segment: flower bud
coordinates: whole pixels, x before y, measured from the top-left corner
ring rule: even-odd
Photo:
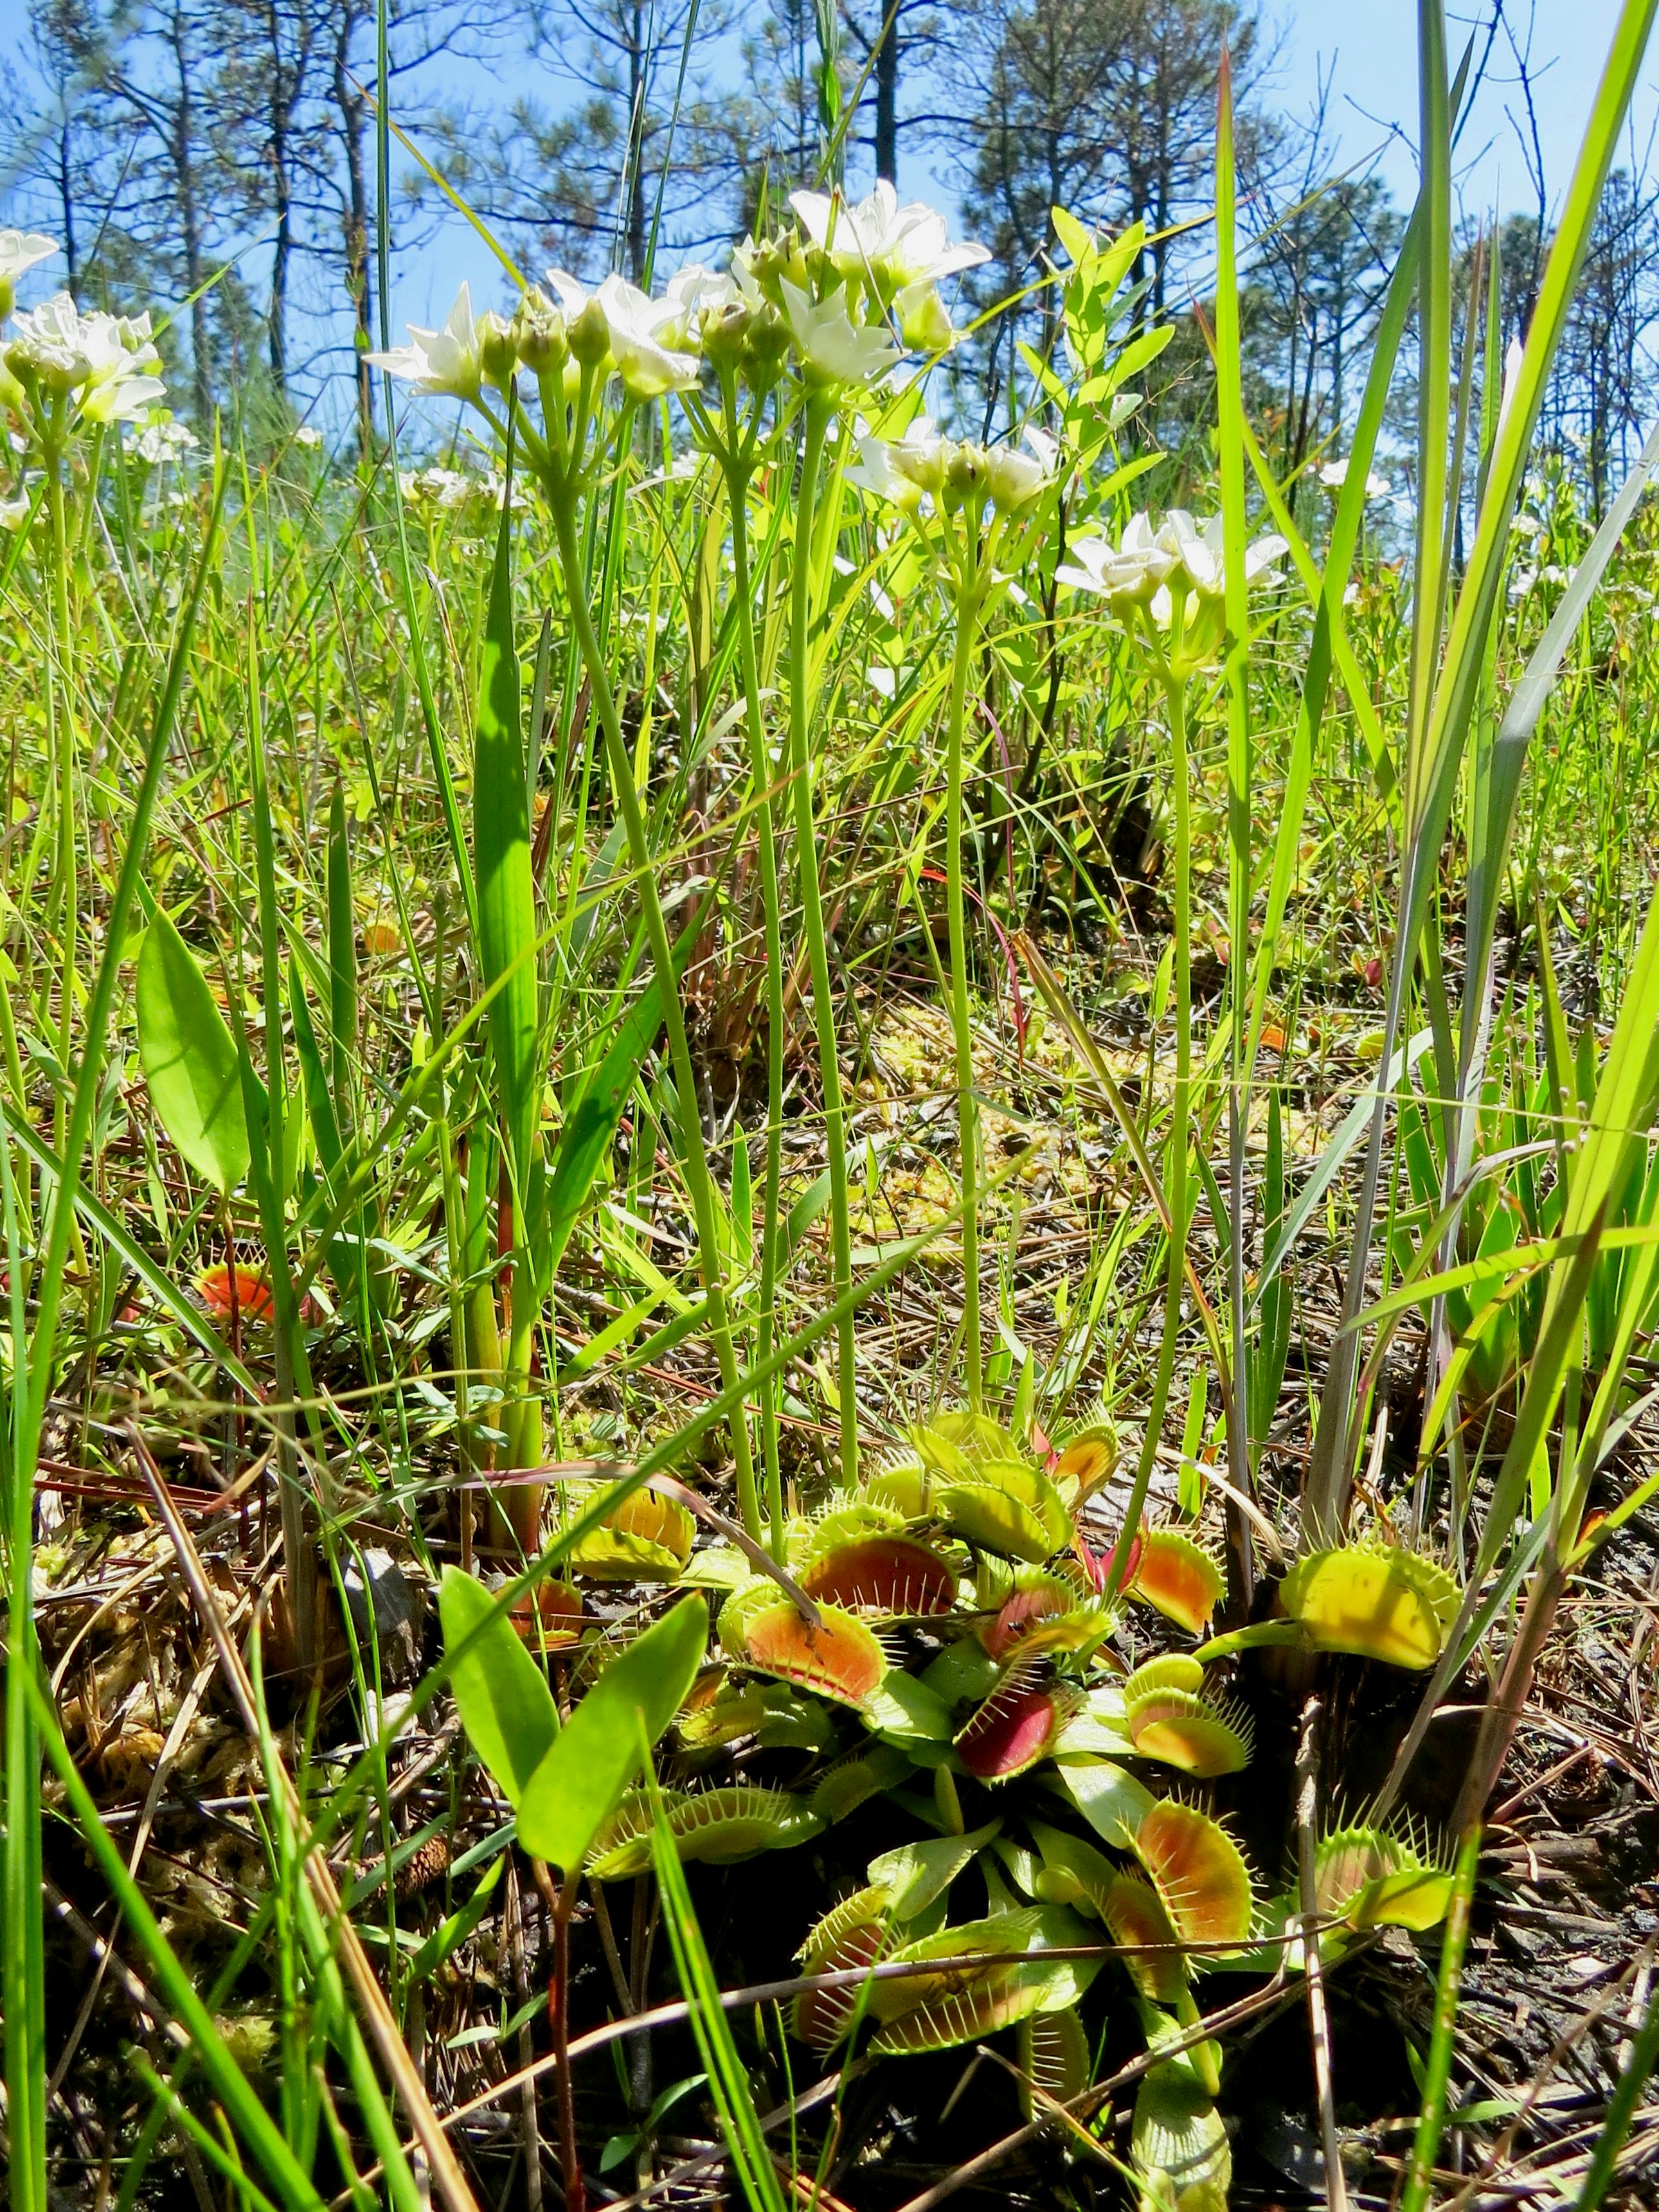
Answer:
[[[538,287],[532,287],[523,294],[513,319],[512,334],[519,361],[534,374],[540,375],[560,366],[568,356],[568,344],[563,315]]]
[[[715,366],[740,366],[748,345],[757,312],[743,301],[733,301],[722,307],[704,310],[701,319],[700,344],[704,356]]]
[[[790,332],[784,319],[773,307],[766,306],[753,313],[744,339],[739,371],[748,386],[757,394],[771,391],[781,377],[790,345]]]
[[[942,355],[954,344],[957,332],[933,284],[925,283],[910,286],[899,295],[895,304],[903,343],[910,351]]]
[[[611,352],[611,326],[605,312],[597,297],[590,298],[568,328],[568,339],[571,354],[582,367],[597,368],[606,361]]]
[[[807,274],[806,260],[798,240],[789,237],[755,241],[741,257],[756,287],[775,307],[781,304],[781,285],[786,280],[805,289]]]
[[[983,447],[963,443],[951,449],[945,471],[945,503],[948,511],[981,507],[990,485],[989,458]]]
[[[476,325],[481,373],[485,379],[504,391],[512,382],[518,358],[515,329],[494,310],[486,310],[477,318]]]

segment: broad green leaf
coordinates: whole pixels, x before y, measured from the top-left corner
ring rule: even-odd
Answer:
[[[1153,1802],[1152,1794],[1127,1771],[1106,1759],[1060,1763],[1055,1766],[1055,1776],[1086,1820],[1109,1846],[1126,1850]]]
[[[948,1889],[952,1882],[1000,1829],[1001,1822],[994,1820],[975,1832],[919,1840],[883,1853],[868,1864],[867,1881],[891,1890],[890,1909],[899,1920],[912,1920]]]
[[[543,1674],[491,1594],[473,1577],[450,1565],[442,1576],[439,1601],[446,1653],[460,1652],[451,1666],[451,1680],[460,1716],[474,1750],[516,1809],[532,1778],[553,1748],[560,1733],[556,1708]]]
[[[514,641],[510,505],[504,505],[491,582],[477,719],[474,773],[474,844],[480,955],[485,982],[494,992],[488,1011],[501,1115],[522,1189],[526,1187],[540,1112],[535,915],[519,665]]]
[[[689,1595],[611,1663],[580,1702],[528,1783],[518,1808],[519,1841],[528,1852],[568,1872],[580,1865],[593,1835],[641,1768],[641,1723],[648,1744],[659,1738],[689,1691],[708,1647],[708,1612],[702,1597]]]
[[[201,969],[169,916],[158,907],[146,934],[137,969],[137,1018],[140,1055],[155,1111],[178,1152],[198,1173],[227,1195],[245,1178],[249,1163],[249,1145],[235,1044]]]

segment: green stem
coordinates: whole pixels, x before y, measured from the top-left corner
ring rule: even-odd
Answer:
[[[1419,2115],[1400,2212],[1425,2212],[1429,2202],[1431,2182],[1444,2122],[1454,2037],[1459,2007],[1460,1981],[1481,1839],[1478,1821],[1466,1829],[1460,1845],[1451,1899],[1442,1946],[1432,2034]]]
[[[61,455],[55,445],[47,448],[47,480],[53,551],[52,607],[55,682],[52,719],[57,787],[57,890],[61,915],[59,948],[60,997],[58,1042],[60,1066],[67,1068],[70,1061],[78,924],[73,702],[73,637],[68,587],[70,554]],[[61,1086],[55,1097],[53,1121],[54,1147],[62,1152],[67,1105]]]
[[[814,513],[825,441],[834,405],[828,395],[815,391],[807,398],[802,470],[797,496],[791,592],[790,702],[790,764],[798,860],[823,1101],[828,1160],[834,1297],[842,1301],[851,1288],[851,1255],[846,1156],[846,1119],[840,1076],[811,787],[811,750],[808,724],[810,698],[811,566]],[[850,1488],[857,1480],[856,1350],[853,1314],[849,1306],[837,1328],[842,1478]]]
[[[1188,1158],[1191,1062],[1190,959],[1190,820],[1186,682],[1158,654],[1155,662],[1165,689],[1172,742],[1174,848],[1174,990],[1176,1021],[1176,1052],[1166,1189],[1170,1219],[1164,1323],[1140,1453],[1125,1512],[1122,1540],[1117,1545],[1105,1592],[1109,1603],[1121,1587],[1149,1489],[1172,1382],[1181,1324],[1188,1216]],[[1179,649],[1179,611],[1171,639],[1172,649]]]
[[[978,1137],[963,906],[963,860],[964,836],[963,784],[966,695],[977,622],[976,556],[971,518],[965,529],[966,551],[958,594],[947,730],[947,786],[945,824],[951,995],[959,1129],[963,1284],[963,1328],[967,1394],[970,1410],[979,1413],[984,1406],[977,1211]]]
[[[696,1085],[667,924],[659,896],[645,820],[612,689],[582,585],[574,494],[568,486],[550,487],[550,501],[573,624],[590,680],[593,703],[603,732],[616,804],[622,814],[642,904],[653,965],[662,982],[661,1001],[676,1082],[684,1166],[696,1226],[702,1272],[708,1304],[710,1327],[725,1391],[736,1389],[738,1376],[726,1298],[713,1193]],[[762,1530],[746,1418],[738,1410],[731,1424],[741,1517],[746,1532],[758,1541]]]
[[[780,1207],[785,1010],[781,888],[775,825],[770,788],[773,773],[762,712],[746,524],[747,465],[738,448],[735,384],[729,370],[722,374],[727,434],[724,454],[732,520],[734,599],[754,796],[757,816],[759,858],[765,936],[768,1033],[768,1097],[756,1347],[757,1364],[763,1364],[773,1346]],[[758,1394],[761,1436],[773,1552],[781,1565],[785,1558],[784,1513],[775,1386],[769,1381]]]

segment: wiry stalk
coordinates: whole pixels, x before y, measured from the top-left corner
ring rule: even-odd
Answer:
[[[661,1003],[676,1084],[683,1163],[695,1218],[712,1336],[725,1389],[736,1389],[738,1373],[727,1309],[714,1203],[697,1093],[668,928],[657,885],[647,828],[605,656],[595,631],[584,591],[574,497],[562,489],[549,497],[569,607],[605,744],[615,801],[623,817],[655,970],[661,980]],[[751,1536],[760,1534],[760,1514],[747,1421],[739,1410],[730,1422],[742,1520]]]
[[[812,750],[809,727],[813,525],[818,483],[833,402],[822,392],[811,392],[806,399],[803,456],[798,490],[791,592],[790,726],[792,791],[805,933],[806,937],[826,1132],[834,1296],[842,1301],[851,1288],[851,1254],[846,1153],[846,1127],[817,853],[811,772]],[[856,1344],[853,1314],[849,1307],[837,1328],[837,1351],[841,1472],[848,1487],[857,1480]]]
[[[757,832],[765,949],[768,1055],[767,1114],[755,1359],[762,1364],[769,1356],[775,1339],[781,1158],[785,1011],[781,880],[771,787],[773,773],[761,702],[747,523],[748,458],[740,446],[735,376],[726,368],[721,376],[726,433],[722,453],[731,510],[734,605]],[[760,1389],[758,1409],[768,1506],[775,1555],[783,1559],[784,1521],[776,1391],[769,1381]]]
[[[945,823],[951,1015],[957,1100],[963,1204],[963,1324],[966,1388],[969,1408],[979,1413],[983,1406],[983,1354],[981,1331],[978,1233],[978,1129],[972,1054],[972,1034],[963,908],[963,762],[965,703],[976,628],[976,556],[970,520],[965,526],[964,572],[959,580],[957,614],[950,690],[946,764],[947,785]]]

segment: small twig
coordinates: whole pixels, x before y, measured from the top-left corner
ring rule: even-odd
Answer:
[[[526,2166],[526,2198],[527,2212],[541,2212],[543,2202],[541,2147],[535,2082],[526,2077],[520,2095]],[[523,1939],[523,1897],[513,1853],[507,1854],[507,1912],[508,1946],[520,2005],[526,2004],[532,1993]],[[527,2016],[521,2023],[517,2038],[521,2069],[527,2068],[534,2057],[530,2021]]]
[[[1310,1695],[1304,1706],[1296,1770],[1300,1918],[1304,1972],[1326,2182],[1326,2200],[1331,2212],[1346,2212],[1348,2193],[1335,2118],[1329,2026],[1321,1962],[1317,1892],[1318,1725],[1322,1707],[1317,1695]]]
[[[532,1871],[552,1923],[554,1958],[549,2002],[554,2042],[553,2059],[559,2108],[559,2140],[565,2212],[586,2212],[586,2197],[576,2136],[568,2019],[569,1960],[569,1926],[580,1891],[581,1869],[577,1869],[556,1888],[545,1862],[532,1858]],[[532,2086],[538,2069],[533,2066],[522,2071],[526,2086]]]

